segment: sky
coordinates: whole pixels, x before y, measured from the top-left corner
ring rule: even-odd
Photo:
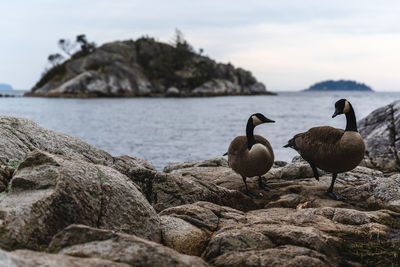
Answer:
[[[196,49],[203,48],[205,54],[219,62],[228,63],[251,71],[257,79],[265,84],[269,90],[275,91],[302,90],[317,82],[330,79],[349,79],[367,84],[377,91],[395,91],[400,89],[400,0],[337,0],[333,1],[301,0],[258,1],[216,0],[191,1],[187,0],[148,0],[144,1],[128,0],[68,0],[38,0],[32,1],[12,0],[0,0],[0,83],[7,83],[18,89],[30,89],[38,80],[47,64],[47,55],[60,51],[56,43],[60,38],[73,39],[79,34],[86,34],[87,38],[99,45],[109,41],[135,39],[147,35],[164,42],[171,42],[176,28],[180,29],[189,43]]]

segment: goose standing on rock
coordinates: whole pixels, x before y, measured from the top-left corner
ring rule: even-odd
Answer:
[[[249,117],[246,128],[246,136],[238,136],[231,142],[227,153],[229,166],[237,173],[241,175],[246,188],[246,192],[250,197],[254,198],[258,197],[249,191],[246,181],[246,177],[251,177],[258,176],[259,187],[269,192],[269,188],[262,182],[262,176],[269,171],[273,164],[274,160],[274,155],[273,150],[269,142],[262,136],[253,134],[255,127],[260,124],[267,123],[274,123],[275,121],[267,118],[260,113],[255,113]]]
[[[345,130],[335,128],[328,126],[314,127],[303,133],[296,134],[284,147],[290,147],[296,150],[310,165],[313,171],[315,178],[319,181],[318,168],[332,173],[332,179],[331,184],[326,193],[335,200],[339,200],[344,199],[339,195],[334,193],[333,189],[337,174],[349,171],[353,169],[360,163],[364,156],[365,152],[365,145],[361,136],[358,132],[355,114],[352,106],[348,100],[344,99],[340,99],[335,104],[335,111],[331,118],[333,118],[340,114],[345,114],[346,118],[346,126]]]

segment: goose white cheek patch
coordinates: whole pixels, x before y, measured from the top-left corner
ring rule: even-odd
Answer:
[[[348,101],[345,101],[345,105],[343,111],[343,113],[346,113],[350,111],[350,105]]]
[[[260,119],[258,117],[254,116],[252,116],[253,124],[255,126],[256,126],[262,123]]]

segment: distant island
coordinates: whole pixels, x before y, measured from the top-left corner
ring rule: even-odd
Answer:
[[[11,85],[3,83],[0,83],[0,90],[13,90],[13,87]]]
[[[30,91],[24,96],[67,97],[116,97],[159,96],[175,97],[202,96],[274,94],[266,89],[265,85],[257,80],[250,71],[234,67],[231,63],[226,64],[218,63],[207,56],[203,55],[203,48],[196,53],[191,45],[184,39],[182,34],[178,29],[172,43],[163,43],[149,37],[143,37],[136,40],[118,41],[107,43],[99,47],[87,40],[85,35],[77,36],[75,43],[68,40],[61,39],[58,44],[63,51],[63,55],[58,53],[48,56],[51,67],[45,71],[42,77]],[[79,46],[81,48],[72,52],[74,46]],[[67,60],[63,57],[67,55]]]
[[[329,80],[321,82],[315,84],[304,90],[305,91],[374,91],[370,87],[362,83],[359,83],[355,81],[347,80],[340,80],[336,81],[332,80]]]

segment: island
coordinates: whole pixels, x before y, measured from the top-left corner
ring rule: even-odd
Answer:
[[[370,91],[368,92],[374,91],[370,87],[362,83],[359,83],[355,81],[347,80],[338,80],[336,81],[332,80],[329,80],[321,82],[315,84],[304,90],[305,91]]]
[[[13,90],[13,87],[11,85],[4,83],[0,83],[0,90]]]
[[[84,35],[77,36],[77,41],[81,48],[65,60],[61,54],[54,54],[49,56],[49,60],[53,65],[44,74],[36,84],[25,96],[64,97],[127,97],[146,96],[179,97],[202,96],[241,95],[265,95],[274,93],[267,90],[264,84],[258,81],[250,71],[234,67],[231,63],[225,64],[219,63],[207,56],[203,55],[203,48],[196,52],[179,32],[172,43],[163,43],[149,37],[142,37],[136,40],[118,41],[107,43],[99,47],[87,41]],[[59,46],[65,51],[69,52],[70,43],[65,40],[59,40]]]

